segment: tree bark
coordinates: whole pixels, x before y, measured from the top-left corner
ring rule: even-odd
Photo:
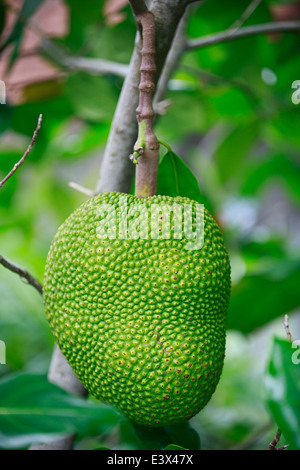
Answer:
[[[115,191],[128,193],[130,189],[135,166],[130,162],[129,157],[133,150],[134,144],[137,138],[137,130],[136,109],[138,105],[139,92],[138,88],[140,79],[141,45],[140,33],[138,31],[128,73],[124,82],[113,120],[105,151],[103,156],[99,179],[95,190],[96,194]],[[154,15],[156,26],[156,67],[155,86],[160,77],[169,52],[179,23],[184,14],[186,8],[191,2],[184,0],[153,0],[149,9]]]

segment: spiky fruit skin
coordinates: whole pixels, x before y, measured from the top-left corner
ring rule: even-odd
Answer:
[[[183,239],[176,239],[171,235],[170,239],[102,239],[97,231],[100,219],[98,208],[103,204],[113,204],[118,215],[119,193],[105,193],[89,200],[72,213],[58,231],[52,243],[47,259],[44,282],[45,311],[52,331],[60,348],[78,377],[88,391],[99,400],[113,404],[132,420],[142,425],[155,426],[168,425],[190,419],[206,405],[216,388],[222,371],[225,349],[226,314],[230,295],[230,263],[221,232],[211,215],[204,208],[204,246],[199,250],[185,250]],[[143,204],[146,209],[151,209],[152,204],[197,204],[189,199],[180,197],[157,196],[141,199],[126,194],[128,207],[135,203]]]

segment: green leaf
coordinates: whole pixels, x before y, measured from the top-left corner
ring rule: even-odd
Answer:
[[[250,273],[243,277],[240,282],[232,287],[232,293],[229,307],[228,320],[227,324],[229,329],[237,329],[244,333],[248,333],[265,324],[273,319],[297,308],[300,304],[299,286],[300,266],[300,261],[279,260],[278,262],[272,262],[271,266],[267,266],[266,260],[264,261],[265,267],[263,271]]]
[[[199,435],[191,425],[189,422],[184,422],[179,424],[164,427],[154,428],[150,428],[134,424],[134,427],[138,437],[141,441],[147,444],[148,448],[157,449],[164,449],[171,442],[177,446],[183,446],[188,449],[193,450],[200,450],[200,439]]]
[[[164,136],[164,139],[170,142],[175,142],[179,143],[183,136],[187,138],[192,134],[197,135],[203,132],[203,129],[207,128],[210,117],[208,117],[208,106],[202,92],[198,90],[192,91],[181,91],[173,89],[169,91],[168,96],[172,103],[172,112],[167,112],[157,123],[157,135]]]
[[[282,186],[286,188],[286,192],[294,199],[299,203],[300,199],[300,166],[296,159],[294,160],[285,155],[280,154],[270,155],[271,156],[254,168],[245,179],[241,191],[245,194],[258,194],[261,190],[265,188],[266,184],[272,182],[280,182]]]
[[[216,155],[220,179],[223,184],[237,174],[244,159],[250,150],[256,139],[258,134],[259,126],[258,122],[254,121],[245,125],[240,125],[234,128],[224,140],[217,150]]]
[[[3,378],[0,382],[0,448],[8,448],[25,447],[33,443],[39,443],[55,439],[60,435],[77,432],[97,435],[117,424],[121,416],[113,409],[101,403],[97,403],[74,396],[47,381],[46,377],[28,373],[22,373]]]
[[[5,131],[11,127],[12,115],[13,112],[12,107],[7,104],[1,104],[0,123],[0,136]]]
[[[11,54],[9,68],[11,68],[15,60],[18,56],[20,46],[23,35],[24,28],[28,19],[33,15],[38,8],[43,2],[45,0],[25,0],[23,4],[17,19],[13,27],[11,32],[7,38],[4,42],[0,47],[0,53],[2,53],[5,48],[10,44],[15,43],[15,46]]]
[[[164,450],[189,450],[183,447],[172,444],[169,445],[164,448]]]
[[[162,158],[158,171],[157,194],[161,195],[178,196],[182,196],[187,197],[200,203],[202,202],[201,194],[198,182],[196,178],[192,172],[184,162],[170,149]]]
[[[118,97],[118,92],[113,85],[107,78],[99,76],[94,76],[82,73],[78,73],[71,75],[65,85],[65,92],[77,116],[88,121],[95,122],[110,122],[112,118]]]
[[[251,115],[252,107],[251,107],[253,98],[249,97],[244,91],[232,86],[232,84],[230,88],[228,85],[225,87],[221,87],[217,90],[210,93],[210,102],[214,107],[219,116],[226,117],[239,123],[249,119],[249,115]],[[243,86],[246,88],[246,85]]]
[[[300,368],[299,359],[296,358],[295,349],[292,348],[292,344],[287,341],[275,338],[274,340],[272,352],[265,383],[267,396],[266,398],[268,407],[274,420],[286,439],[292,449],[300,450]]]
[[[299,150],[300,144],[300,138],[297,125],[297,121],[299,114],[299,105],[294,105],[291,103],[287,111],[284,110],[275,114],[275,116],[270,122],[271,126],[273,127],[275,132],[277,133],[281,140],[283,139],[293,145]],[[295,90],[291,89],[291,94]]]
[[[102,19],[103,15],[103,7],[105,2],[102,0],[86,0],[83,7],[82,0],[67,0],[67,4],[69,5],[71,9],[82,22],[86,24],[91,24],[98,20]]]

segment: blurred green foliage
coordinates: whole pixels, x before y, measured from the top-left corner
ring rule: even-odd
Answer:
[[[274,335],[284,338],[283,316],[289,313],[292,336],[299,339],[300,273],[300,106],[292,103],[292,83],[299,78],[299,33],[255,36],[218,44],[185,53],[169,84],[167,95],[172,104],[156,123],[156,132],[183,160],[179,161],[170,150],[160,165],[159,189],[163,193],[191,191],[198,195],[198,180],[202,200],[215,217],[223,230],[232,264],[232,297],[229,310],[227,352],[222,378],[215,394],[205,409],[188,424],[154,432],[137,428],[111,410],[111,414],[91,398],[85,404],[48,385],[45,379],[53,347],[53,340],[44,316],[42,299],[33,288],[22,283],[15,275],[0,267],[0,339],[5,341],[7,364],[0,366],[0,446],[23,448],[33,442],[45,440],[74,428],[79,432],[75,447],[89,449],[157,449],[173,446],[195,449],[205,449],[253,448],[266,449],[279,425],[283,433],[281,443],[300,449],[299,366],[291,363],[291,352],[282,340],[273,340]],[[90,188],[95,187],[103,151],[122,84],[121,78],[110,75],[97,76],[65,70],[65,78],[27,85],[25,92],[25,103],[0,105],[0,176],[5,176],[22,154],[30,141],[39,113],[43,114],[43,124],[34,148],[25,163],[4,186],[0,194],[0,253],[27,269],[42,282],[45,261],[50,243],[59,225],[87,197],[70,188],[67,183],[74,181]],[[133,46],[136,28],[129,7],[124,8],[124,18],[118,25],[106,25],[101,1],[89,0],[83,9],[79,0],[66,0],[70,13],[70,28],[67,36],[56,41],[74,53],[83,49],[86,56],[128,63]],[[188,37],[192,38],[228,29],[241,16],[250,1],[225,2],[210,0],[192,11],[187,26]],[[67,419],[42,419],[29,411],[31,406],[43,408],[44,416],[49,416],[54,397],[59,407],[70,407],[72,416]],[[2,45],[12,44],[10,65],[17,60],[25,22],[21,21]],[[274,2],[262,1],[245,25],[272,21],[271,7]],[[28,17],[42,2],[26,0],[23,7]],[[25,420],[16,413],[21,403],[29,414]],[[12,422],[4,410],[14,410],[17,416]],[[90,410],[82,420],[82,409]]]
[[[273,416],[280,429],[286,437],[290,445],[291,449],[295,450],[300,448],[300,436],[299,432],[300,424],[300,404],[299,400],[300,390],[300,371],[298,353],[295,354],[289,342],[275,338],[273,345],[272,354],[266,378],[267,400],[268,405]]]

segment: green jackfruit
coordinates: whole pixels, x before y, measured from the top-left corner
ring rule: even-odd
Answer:
[[[226,317],[230,294],[230,263],[219,227],[206,209],[197,212],[201,205],[187,198],[179,197],[155,196],[144,199],[118,193],[105,193],[89,200],[72,213],[58,231],[51,245],[46,264],[44,283],[45,310],[51,329],[60,348],[78,377],[88,391],[100,400],[113,404],[133,421],[147,426],[161,426],[188,420],[206,405],[216,388],[222,371],[225,351]]]

